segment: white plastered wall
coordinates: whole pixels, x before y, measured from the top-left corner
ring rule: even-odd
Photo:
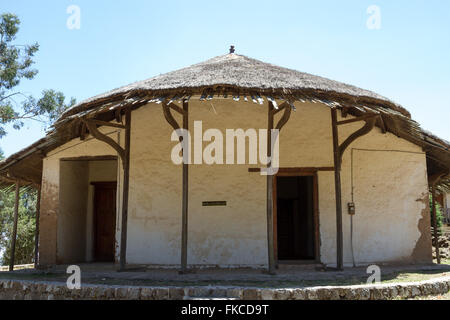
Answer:
[[[117,209],[121,212],[121,195],[123,176],[123,170],[119,170],[121,163],[118,159],[118,165],[114,165],[116,171],[113,175],[110,171],[114,168],[109,164],[101,170],[95,167],[95,160],[90,165],[88,161],[60,161],[69,158],[108,156],[117,156],[116,151],[106,144],[89,136],[86,140],[75,139],[49,152],[43,161],[43,175],[41,209],[41,217],[40,256],[41,264],[63,263],[70,262],[64,252],[80,250],[77,260],[92,260],[92,249],[90,241],[92,240],[92,224],[88,222],[92,215],[92,206],[89,206],[89,199],[93,196],[89,186],[89,181],[99,179],[117,177],[118,187]],[[77,205],[84,207],[84,214],[80,216],[80,221],[83,225],[83,229],[79,236],[79,242],[66,244],[65,232],[71,228],[61,225],[61,218],[63,223],[66,212],[65,205],[61,206],[61,201],[71,201],[75,199],[65,187],[61,188],[62,179],[61,171],[66,166],[73,167],[74,162],[86,167],[81,172],[86,177],[73,180],[82,180],[86,192],[84,202]],[[119,129],[101,128],[100,131],[106,134],[123,145],[123,134]],[[116,220],[116,239],[120,239],[120,217],[117,213]],[[117,243],[116,254],[117,260],[119,249]],[[75,238],[70,236],[68,238]]]
[[[376,127],[372,132],[353,143],[344,155],[341,175],[344,210],[343,220],[344,234],[344,260],[346,265],[352,265],[350,245],[350,219],[345,210],[347,203],[351,201],[351,149],[369,149],[374,151],[353,150],[353,175],[354,197],[357,213],[354,219],[354,257],[357,264],[411,260],[422,235],[419,226],[426,208],[427,184],[425,155],[419,147],[389,133],[384,134]],[[255,165],[190,165],[189,170],[189,210],[188,263],[202,265],[237,266],[261,266],[267,264],[266,211],[266,178],[256,173],[249,173],[248,168]],[[171,162],[170,155],[176,143],[171,141],[172,129],[163,117],[161,105],[151,104],[132,111],[130,181],[127,261],[132,264],[180,265],[182,169]],[[280,138],[280,167],[333,167],[333,158],[330,109],[324,105],[309,103],[296,103],[297,110],[283,129]],[[225,133],[225,129],[250,128],[265,129],[267,125],[267,106],[218,99],[202,102],[192,98],[189,105],[190,128],[196,120],[203,120],[203,129],[216,128]],[[320,223],[321,261],[332,266],[335,262],[336,224],[335,217],[334,172],[318,172]],[[79,138],[51,152],[44,162],[44,182],[57,184],[58,162],[61,157],[89,156],[115,154],[112,148],[101,142],[94,140],[78,145]],[[356,123],[340,127],[340,142],[362,125]],[[202,201],[227,201],[227,207],[202,207]],[[117,229],[116,239],[120,240],[120,202],[119,198]],[[121,163],[119,165],[119,190],[123,180]]]
[[[59,186],[60,190],[65,190],[60,194],[59,201],[59,213],[57,221],[57,237],[58,241],[57,248],[57,256],[59,260],[68,263],[75,263],[82,262],[85,257],[85,253],[86,243],[84,235],[86,234],[86,204],[88,193],[87,187],[88,171],[88,165],[86,162],[74,161],[65,161],[60,163],[60,177]]]
[[[380,128],[374,128],[371,132],[352,143],[343,156],[341,176],[342,190],[344,246],[344,265],[353,265],[350,236],[350,217],[347,213],[347,203],[351,202],[352,158],[353,151],[353,186],[356,209],[353,226],[353,236],[354,260],[356,265],[377,262],[415,261],[415,249],[421,235],[418,223],[423,219],[427,220],[428,216],[421,216],[427,207],[427,202],[423,200],[428,194],[428,190],[425,153],[419,147],[390,133],[382,134]],[[321,104],[296,104],[297,112],[292,113],[290,120],[280,133],[280,167],[333,167],[333,157],[331,117],[329,108]],[[334,172],[320,171],[318,175],[320,235],[321,242],[320,261],[326,265],[336,266],[336,218]],[[354,123],[338,127],[340,144],[353,132],[360,128],[364,123]],[[431,251],[431,244],[419,244],[427,248]]]

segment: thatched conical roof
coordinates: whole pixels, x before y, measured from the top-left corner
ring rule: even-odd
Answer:
[[[61,119],[84,110],[90,105],[98,101],[135,92],[144,92],[156,94],[175,94],[183,92],[187,94],[201,94],[204,89],[216,88],[227,89],[230,93],[251,95],[252,93],[264,95],[287,95],[295,93],[315,93],[319,92],[336,97],[358,98],[366,102],[383,103],[409,117],[409,112],[401,106],[374,92],[322,77],[282,67],[267,63],[241,55],[232,53],[219,56],[194,65],[127,85],[93,97],[83,101],[66,112]]]
[[[450,143],[424,131],[411,117],[408,111],[399,105],[376,93],[353,86],[321,77],[273,65],[241,55],[230,53],[188,67],[124,86],[85,100],[65,112],[55,124],[53,130],[45,137],[28,147],[0,162],[0,178],[8,174],[39,184],[42,167],[41,156],[67,142],[82,135],[84,118],[95,118],[105,121],[117,120],[125,108],[135,109],[153,102],[159,103],[192,98],[200,96],[200,100],[209,100],[215,97],[232,98],[236,101],[251,101],[262,104],[265,98],[270,101],[281,100],[292,102],[318,102],[334,108],[340,108],[343,112],[356,116],[360,116],[369,113],[379,114],[376,124],[384,132],[390,132],[413,143],[423,147],[427,155],[428,175],[445,171],[450,172]],[[450,175],[444,183],[450,190]]]

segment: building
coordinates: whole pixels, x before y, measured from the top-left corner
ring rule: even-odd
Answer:
[[[395,262],[412,263],[432,262],[429,205],[429,186],[446,187],[450,165],[450,144],[420,128],[403,107],[375,93],[349,85],[269,64],[236,54],[231,50],[230,54],[120,88],[84,101],[64,113],[47,136],[0,163],[0,170],[4,183],[33,184],[40,188],[39,249],[38,265],[102,261],[117,262],[122,269],[128,265],[143,264],[161,267],[180,267],[184,273],[193,267],[207,266],[267,268],[273,273],[278,263],[320,263],[333,267]],[[179,137],[173,131],[180,128],[188,129],[192,139],[183,138],[183,142],[189,141],[191,163],[176,164],[173,160]],[[261,155],[274,156],[277,148],[266,148],[277,140],[279,144],[278,166],[261,160]],[[243,129],[245,140],[228,139],[227,130]],[[241,142],[246,140],[243,159],[238,160]],[[278,140],[267,133],[272,129],[280,129]],[[267,174],[266,168],[280,167],[275,175]],[[212,165],[201,157],[206,154],[215,161]],[[252,151],[256,144],[259,156],[256,162]]]

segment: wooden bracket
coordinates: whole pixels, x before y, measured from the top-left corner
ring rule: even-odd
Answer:
[[[281,130],[288,121],[290,118],[291,112],[291,108],[290,103],[286,102],[285,102],[278,107],[278,109],[275,109],[272,102],[270,102],[269,105],[269,128],[267,129],[271,130],[274,129],[273,123],[274,119],[274,116],[278,113],[284,110],[284,114],[283,115],[280,119],[275,127],[275,129]]]
[[[342,161],[342,157],[344,152],[348,146],[358,138],[367,134],[372,130],[374,126],[376,121],[376,117],[373,116],[368,118],[364,117],[364,119],[360,119],[360,121],[363,120],[366,122],[364,126],[353,133],[340,145],[339,146],[339,151],[341,159]],[[356,118],[354,119],[358,119],[360,118]]]
[[[286,108],[290,104],[287,102],[285,102],[276,108],[275,108],[273,103],[271,101],[270,103],[270,108],[269,113],[272,115],[274,115],[280,112]]]
[[[342,125],[355,122],[364,121],[370,119],[375,118],[381,115],[377,114],[371,114],[373,113],[369,114],[354,118],[346,120],[338,121],[337,120],[337,125]]]
[[[116,150],[119,155],[121,159],[123,164],[124,164],[126,160],[125,153],[126,153],[125,149],[120,146],[116,141],[106,135],[102,133],[98,130],[97,125],[98,121],[90,119],[89,120],[85,119],[86,120],[82,120],[91,134],[97,139],[106,143]]]
[[[343,143],[339,145],[336,151],[338,152],[340,162],[338,168],[340,171],[340,164],[342,162],[342,158],[345,151],[350,144],[360,137],[365,135],[369,133],[374,127],[378,117],[381,115],[377,114],[373,114],[373,113],[354,118],[347,120],[337,121],[337,109],[333,108],[332,111],[332,120],[333,132],[334,130],[337,138],[338,132],[337,126],[361,121],[365,121],[365,125],[353,133],[349,136],[347,138]]]
[[[181,107],[177,105],[172,101],[173,102],[169,102],[166,106],[167,106],[177,112],[181,114],[181,115],[185,115],[187,114],[185,110]]]
[[[122,118],[121,109],[116,109],[115,112],[115,118],[116,122],[121,123],[123,123]]]
[[[290,119],[291,113],[291,108],[290,104],[286,103],[284,103],[284,113],[280,120],[279,121],[276,126],[276,129],[281,130],[288,121]]]
[[[166,120],[172,127],[174,130],[178,130],[180,129],[180,125],[178,123],[174,118],[171,112],[171,109],[173,109],[179,112],[179,110],[174,109],[172,105],[172,107],[169,107],[173,104],[166,104],[164,101],[162,104],[163,109],[163,113]]]
[[[429,184],[432,187],[437,185],[435,184],[438,184],[441,178],[448,174],[448,172],[440,172],[442,173],[435,174],[431,176],[428,178]]]
[[[80,140],[84,141],[86,139],[87,131],[87,127],[85,122],[83,120],[82,122],[80,132]]]
[[[118,123],[113,123],[105,121],[98,120],[94,119],[89,119],[89,121],[90,121],[96,124],[96,125],[103,126],[116,127],[114,128],[126,129],[125,125]]]
[[[349,107],[343,107],[341,111],[342,115],[343,118],[347,118],[349,110]]]
[[[379,118],[377,120],[379,126],[383,134],[387,133],[387,130],[385,122],[381,114],[380,114]]]

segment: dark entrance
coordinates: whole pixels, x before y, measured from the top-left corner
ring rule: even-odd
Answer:
[[[314,215],[314,176],[278,176],[276,182],[276,212],[277,256],[278,260],[315,260],[315,228],[316,230]]]
[[[116,182],[98,182],[92,183],[95,187],[94,198],[94,253],[95,261],[102,262],[114,262],[115,231],[116,223]]]

